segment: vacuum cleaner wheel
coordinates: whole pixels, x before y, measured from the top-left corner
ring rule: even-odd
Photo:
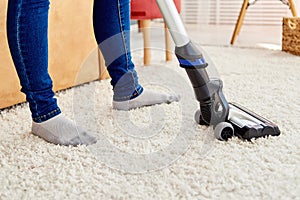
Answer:
[[[215,127],[214,130],[214,134],[216,138],[223,141],[227,141],[229,138],[233,137],[234,133],[234,129],[232,125],[233,124],[231,124],[227,122],[220,122],[222,123],[218,123]]]
[[[214,128],[214,134],[216,138],[223,141],[227,141],[229,138],[233,137],[234,133],[234,129],[232,125],[233,124],[231,124],[227,122],[220,122],[222,123],[218,123]],[[196,122],[201,125],[208,125],[202,120],[201,116],[201,113],[199,109],[195,112],[194,118],[195,117]]]
[[[197,123],[201,125],[205,125],[208,126],[209,124],[205,122],[202,118],[200,109],[197,109],[195,113],[194,118]]]
[[[201,114],[199,109],[197,110],[196,111],[194,117],[196,122],[198,123],[196,124],[200,124],[200,120]]]

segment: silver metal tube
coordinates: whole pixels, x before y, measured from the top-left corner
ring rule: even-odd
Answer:
[[[179,14],[173,1],[174,0],[156,0],[158,6],[162,14],[170,32],[176,46],[179,47],[183,46],[189,43],[190,41],[185,28]]]

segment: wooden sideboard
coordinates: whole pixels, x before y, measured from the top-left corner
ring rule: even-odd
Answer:
[[[92,12],[93,0],[51,0],[49,19],[49,72],[53,80],[54,90],[56,91],[72,87],[73,86],[92,81],[100,78],[107,77],[105,73],[105,67],[98,51],[96,42],[94,38],[92,22]],[[6,18],[7,4],[8,0],[1,0],[0,3],[0,86],[0,109],[25,101],[25,97],[20,91],[21,88],[19,82],[11,57],[6,36]]]

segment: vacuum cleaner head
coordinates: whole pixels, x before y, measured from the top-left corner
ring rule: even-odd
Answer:
[[[241,138],[249,140],[253,138],[263,137],[268,136],[276,136],[280,135],[280,131],[277,125],[270,121],[257,114],[238,104],[234,103],[229,103],[230,108],[229,111],[228,122],[231,123],[234,129],[234,134]]]

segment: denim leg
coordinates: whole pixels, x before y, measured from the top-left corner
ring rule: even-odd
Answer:
[[[22,87],[21,91],[25,94],[31,110],[33,121],[38,122],[42,122],[52,117],[57,115],[61,112],[54,97],[54,93],[52,89],[52,81],[48,73],[48,20],[49,0],[8,0],[7,23],[7,33],[10,50],[20,81]]]
[[[128,100],[137,96],[143,91],[143,88],[139,85],[138,80],[137,72],[135,71],[131,56],[130,43],[130,0],[94,0],[93,19],[94,30],[95,36],[105,60],[108,71],[112,79],[111,82],[114,92],[114,101],[121,101]]]

